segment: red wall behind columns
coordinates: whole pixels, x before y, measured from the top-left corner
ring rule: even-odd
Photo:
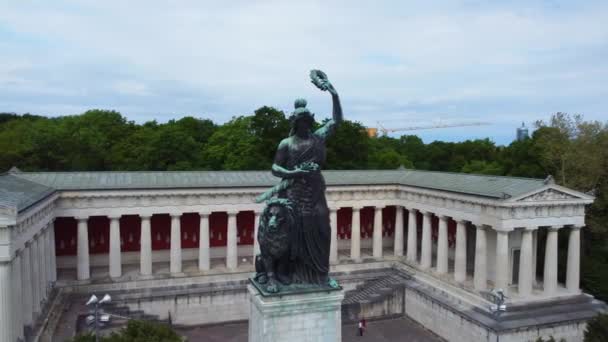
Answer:
[[[89,254],[109,254],[109,228],[110,220],[105,216],[92,216],[88,218],[89,250]]]
[[[396,207],[394,206],[388,206],[384,208],[383,208],[382,212],[383,224],[383,234],[381,234],[385,237],[389,237],[394,235],[395,227],[395,223]]]
[[[348,207],[346,208],[342,208],[338,209],[337,214],[337,225],[338,229],[337,233],[338,239],[350,239],[351,235],[352,208]]]
[[[237,239],[238,245],[253,245],[254,237],[254,225],[255,215],[253,211],[242,211],[237,214]]]
[[[159,250],[170,249],[170,232],[171,218],[169,214],[156,214],[151,217],[152,248],[154,250]]]
[[[417,224],[416,223],[417,231],[417,237],[416,235],[417,241],[417,245],[420,246],[421,246],[422,236],[422,230],[423,218],[423,214],[419,211],[416,212],[416,216]]]
[[[455,247],[456,239],[456,221],[454,221],[451,217],[448,222],[448,246],[452,248]]]
[[[197,213],[183,213],[180,218],[181,228],[181,248],[199,248],[199,239],[200,215]]]
[[[360,225],[361,223],[361,238],[371,238],[373,234],[374,211],[376,209],[373,207],[365,207],[361,209]]]
[[[222,246],[226,246],[227,226],[228,216],[226,212],[212,212],[209,218],[210,230],[210,246],[213,247]]]
[[[76,255],[77,251],[77,222],[75,218],[71,217],[57,217],[54,222],[55,240],[55,248],[57,256]]]
[[[431,218],[431,233],[432,241],[437,242],[438,240],[438,229],[439,219],[437,216],[433,215]]]
[[[141,250],[140,249],[141,223],[141,218],[137,215],[125,215],[120,218],[120,226],[121,248],[121,252],[137,251]]]

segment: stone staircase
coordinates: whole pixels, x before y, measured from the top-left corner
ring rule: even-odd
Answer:
[[[366,281],[359,285],[353,290],[346,292],[342,305],[342,318],[343,322],[354,322],[363,317],[367,319],[386,318],[400,316],[404,314],[403,299],[405,283],[412,277],[401,271],[393,270],[378,277]]]

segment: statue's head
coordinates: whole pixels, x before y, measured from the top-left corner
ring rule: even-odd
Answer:
[[[314,116],[307,107],[306,109],[307,101],[301,98],[296,100],[294,104],[295,109],[290,118],[291,124],[291,128],[290,135],[294,135],[298,129],[306,129],[311,130],[315,122]]]

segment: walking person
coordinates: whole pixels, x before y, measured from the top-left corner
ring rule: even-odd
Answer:
[[[364,328],[364,320],[360,319],[362,320],[359,320],[358,324],[359,336],[363,336]]]

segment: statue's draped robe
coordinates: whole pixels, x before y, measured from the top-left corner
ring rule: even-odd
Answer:
[[[298,220],[297,228],[291,233],[291,255],[293,271],[293,283],[327,284],[329,268],[330,230],[329,213],[325,196],[325,181],[319,169],[302,177],[293,178],[287,188],[279,193],[279,197],[287,198],[297,206]],[[290,137],[290,143],[278,150],[275,159],[275,163],[290,170],[305,162],[316,162],[321,168],[324,164],[326,156],[325,139],[325,130],[320,130],[310,135],[308,139],[298,138],[294,136]]]

